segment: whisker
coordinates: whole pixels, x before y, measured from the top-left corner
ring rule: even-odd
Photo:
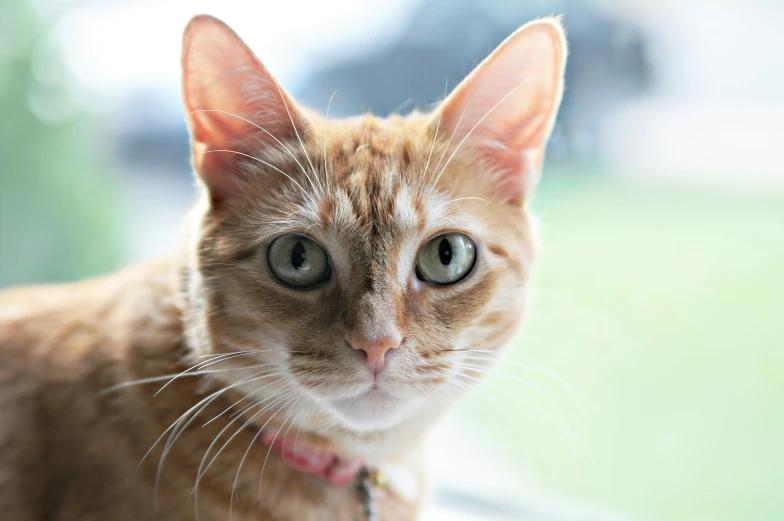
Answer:
[[[294,419],[299,411],[308,403],[305,399],[307,397],[303,397],[302,403],[295,409],[292,417],[292,421],[284,434],[284,438],[286,438],[291,427],[294,423]],[[295,435],[295,439],[293,445],[296,448],[297,437]],[[298,436],[300,429],[302,425],[300,424],[297,430],[297,436]]]
[[[154,503],[157,504],[157,495],[159,484],[166,458],[169,452],[181,435],[199,414],[213,401],[226,391],[243,384],[266,377],[266,375],[259,376],[265,371],[262,371],[238,381],[219,390],[214,392],[198,402],[184,413],[163,432],[141,459],[139,466],[145,460],[152,451],[168,433],[169,436],[164,446],[159,460],[154,489]],[[180,427],[181,421],[186,423]]]
[[[425,167],[423,171],[423,177],[427,174],[432,155],[438,136],[438,132],[440,128],[440,124],[442,120],[443,115],[443,111],[439,111],[439,116],[433,139],[428,156]],[[447,93],[448,79],[449,78],[445,78],[445,89],[443,98],[445,98]]]
[[[326,124],[325,125],[324,132],[322,141],[323,141],[324,168],[325,176],[325,182],[327,186],[327,191],[330,192],[330,178],[327,163],[327,148],[326,144],[327,142],[326,137],[328,128]],[[328,122],[329,118],[329,113],[331,105],[333,99],[337,93],[336,89],[331,96],[328,103],[325,118]]]
[[[272,439],[270,443],[270,449],[268,450],[263,462],[261,470],[259,479],[258,494],[259,500],[261,497],[262,487],[262,483],[264,472],[270,453],[272,452],[271,447],[274,443],[283,428],[287,422],[292,413],[291,412],[285,417],[283,422]],[[291,402],[287,402],[287,406],[293,402],[289,401]]]
[[[522,86],[529,82],[534,77],[533,75],[524,80],[516,86],[500,100],[487,111],[473,126],[465,136],[464,136],[450,156],[435,181],[431,186],[435,186],[446,168],[462,145],[473,132],[484,120],[489,114]],[[457,127],[459,126],[459,121]]]
[[[233,439],[247,428],[253,421],[282,400],[298,391],[292,384],[283,390],[266,399],[274,399],[268,405],[249,418],[241,427],[237,429],[233,435],[228,438],[212,458],[206,465],[204,463],[212,450],[224,433],[234,424],[243,417],[238,416],[229,422],[215,437],[205,452],[199,467],[194,487],[191,492],[193,494],[197,493],[198,486],[204,476],[223,450],[228,446]],[[261,405],[262,402],[256,405]]]
[[[233,509],[236,487],[241,469],[242,466],[250,450],[254,445],[259,436],[262,434],[268,423],[296,397],[294,397],[279,407],[266,422],[265,422],[252,439],[241,460],[238,468],[232,488],[232,492],[230,496],[230,514],[229,519],[231,521],[233,513]],[[269,447],[266,455],[268,457],[271,450]],[[265,458],[265,464],[266,462],[266,457]]]
[[[243,401],[249,398],[254,395],[260,393],[264,389],[275,383],[279,382],[286,379],[286,376],[283,377],[268,383],[260,388],[255,390],[241,398],[236,402],[203,424],[202,427],[203,427],[213,422],[218,419],[222,416],[227,412]],[[274,370],[267,370],[265,376],[275,376],[280,373],[279,371],[272,369]],[[243,407],[243,411],[245,410]]]
[[[523,358],[520,360],[516,360],[508,354],[498,358],[498,353],[494,351],[469,349],[468,352],[480,354],[463,358],[468,359],[487,360],[500,363],[501,368],[506,365],[511,365],[525,369],[529,369],[549,377],[557,382],[581,408],[585,408],[595,414],[596,412],[595,408],[585,396],[576,388],[554,370],[544,364],[524,355],[517,355]],[[489,354],[489,358],[484,358]]]
[[[544,410],[533,401],[525,400],[561,430],[569,446],[572,457],[576,459],[576,447],[586,457],[596,470],[600,470],[593,457],[584,445],[576,438],[566,422],[560,407],[558,407],[544,390],[535,384],[517,374],[507,371],[502,368],[493,369],[493,373],[510,378],[530,388],[548,406],[548,410]],[[481,349],[447,349],[442,352],[459,351],[470,353],[463,360],[475,360],[494,364],[499,362],[499,352]],[[487,373],[491,368],[463,362],[456,362],[455,366],[483,374]],[[548,371],[553,373],[549,374],[540,367],[536,367],[530,363],[519,364],[520,367],[538,370],[552,377],[555,371]],[[455,378],[462,378],[476,382],[480,380],[462,372],[455,374]],[[564,379],[560,378],[555,381],[563,380],[563,384],[567,385],[567,390],[574,389]],[[486,384],[492,385],[491,381]]]
[[[259,125],[243,117],[228,111],[216,109],[201,109],[190,112],[192,113],[207,112],[215,112],[225,114],[239,119],[251,125],[265,133],[281,146],[292,158],[300,168],[315,190],[315,188],[307,173],[306,169],[288,147],[284,143],[271,133]]]
[[[548,456],[536,437],[528,431],[527,427],[522,423],[519,417],[512,415],[511,418],[517,425],[520,432],[524,435],[527,440],[535,446],[539,455],[544,461],[548,469],[553,473],[554,467],[552,461]],[[495,410],[500,416],[509,417],[508,411],[502,409],[499,405],[497,401],[487,398],[480,394],[475,394],[474,397],[480,397],[484,404]],[[459,380],[454,380],[449,383],[462,388],[466,392],[472,389],[473,385]]]
[[[197,371],[186,374],[169,374],[155,377],[151,377],[135,380],[120,383],[102,390],[101,394],[107,393],[127,387],[151,383],[155,383],[168,380],[173,377],[177,378],[185,376],[185,377],[198,376],[221,373],[226,372],[244,370],[266,366],[271,364],[259,364],[250,366],[220,369],[216,369]]]
[[[237,151],[226,149],[214,149],[205,151],[204,153],[224,152],[237,154],[254,160],[263,164],[275,170],[280,173],[286,177],[291,181],[301,190],[304,195],[313,201],[313,197],[295,180],[288,174],[282,171],[282,170],[268,162],[254,156]]]
[[[205,362],[203,362],[185,370],[170,380],[159,389],[153,396],[156,396],[167,387],[167,386],[178,378],[193,370],[197,368],[202,369],[209,366],[226,360],[243,356],[246,356],[251,353],[233,353],[219,359],[215,359]]]
[[[251,350],[245,350],[247,351],[242,351],[226,353],[213,353],[200,355],[193,357],[193,358],[197,360],[202,359],[207,359],[212,360],[229,354],[233,354],[241,352],[251,352]],[[201,360],[204,361],[206,360]]]
[[[464,197],[456,198],[436,206],[434,210],[439,210],[453,203],[466,200],[478,200],[483,202],[489,204],[489,201],[480,197],[470,196],[468,197]]]
[[[280,95],[282,101],[287,112],[289,119],[294,130],[295,134],[304,153],[316,180],[323,192],[323,188],[316,174],[315,169],[300,135],[293,119],[293,117],[286,101],[286,98],[277,82],[272,82],[276,84],[275,85]],[[313,185],[312,180],[310,185]],[[306,172],[306,176],[309,177]]]
[[[328,431],[331,428],[338,422],[338,418],[334,417],[332,422],[323,428],[316,434],[321,435],[322,435]]]
[[[397,114],[404,109],[410,105],[414,102],[414,100],[411,96],[396,106],[390,113],[391,114]]]
[[[233,513],[233,506],[235,501],[236,493],[236,488],[239,478],[240,472],[246,458],[252,447],[256,445],[258,439],[261,435],[263,431],[260,428],[255,435],[251,440],[240,461],[237,471],[235,475],[235,479],[233,483],[232,490],[230,495],[229,508],[229,521],[233,520],[232,519]]]
[[[512,378],[533,390],[537,396],[541,398],[548,406],[552,408],[554,413],[557,411],[557,413],[562,419],[562,414],[560,410],[550,397],[537,385],[517,375],[503,372],[500,368],[495,368],[494,371],[497,374],[501,374]],[[455,364],[455,367],[464,368],[477,372],[484,375],[490,368],[474,365],[476,364],[464,363],[463,362]],[[478,378],[476,381],[480,381]]]
[[[247,382],[252,380],[250,379],[265,372],[262,371],[232,384],[212,393],[198,402],[184,413],[163,432],[141,459],[140,464],[141,464],[167,433],[173,429],[177,423],[208,400],[215,397],[232,388]]]
[[[170,374],[133,380],[119,383],[106,388],[101,391],[100,394],[105,394],[126,387],[136,385],[142,385],[148,383],[152,383],[166,380],[173,377],[178,377],[183,375],[190,370],[192,370],[199,366],[204,367],[202,364],[206,361],[201,361],[180,374]],[[232,354],[239,354],[240,352],[235,353],[228,353],[205,355],[201,355],[196,358],[211,357],[210,361],[220,357],[225,357]],[[217,370],[215,371],[207,371],[189,374],[208,374],[214,372],[219,372],[225,370]],[[247,353],[253,353],[250,349]],[[263,351],[254,351],[257,352],[265,352]]]
[[[434,172],[437,171],[443,159],[448,151],[452,141],[470,103],[467,103],[462,112],[460,117],[451,134],[446,146],[433,170],[428,179],[427,186],[429,186],[431,193],[435,185],[432,181]]]
[[[576,448],[579,448],[583,455],[587,457],[590,462],[595,465],[594,459],[583,445],[576,438],[566,422],[562,412],[558,406],[537,386],[522,379],[518,379],[519,382],[524,384],[535,390],[535,393],[548,405],[547,409],[541,407],[533,401],[520,396],[517,397],[524,400],[531,406],[543,415],[561,430],[564,435],[569,446],[570,452],[576,462]],[[461,372],[455,376],[466,378],[474,382],[480,382],[481,380]],[[498,386],[492,385],[496,389],[503,392]],[[492,382],[484,382],[489,386]]]

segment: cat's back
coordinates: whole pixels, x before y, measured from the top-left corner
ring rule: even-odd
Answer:
[[[41,401],[58,399],[57,388],[92,388],[113,383],[112,368],[130,357],[133,349],[157,350],[160,345],[171,344],[171,336],[178,336],[179,319],[173,304],[174,294],[170,262],[162,260],[126,269],[114,274],[74,283],[15,288],[0,292],[0,419],[8,417],[8,411],[16,404],[35,398]]]
[[[63,390],[56,382],[67,372],[66,365],[59,363],[66,352],[78,358],[86,347],[87,339],[78,340],[77,324],[89,321],[90,314],[94,311],[102,291],[100,281],[88,281],[83,283],[15,288],[0,292],[0,492],[0,508],[11,519],[26,520],[39,519],[46,515],[41,499],[46,493],[52,472],[46,461],[52,432],[48,433],[42,427],[48,423],[50,397]],[[74,372],[79,372],[79,363],[71,364]]]
[[[24,396],[40,390],[50,380],[48,373],[55,372],[66,358],[78,359],[90,345],[95,345],[102,332],[94,326],[101,325],[101,317],[110,307],[106,287],[116,285],[115,275],[76,283],[34,286],[14,288],[0,292],[0,392],[3,402],[18,401]],[[5,406],[0,411],[0,415],[7,410]]]
[[[138,331],[137,326],[147,318],[151,321],[161,318],[161,309],[169,305],[173,295],[173,279],[169,260],[162,259],[157,261],[132,267],[110,275],[73,283],[21,287],[0,291],[0,357],[9,362],[31,363],[75,360],[89,351],[99,348],[108,353],[112,351],[112,344],[120,343]]]
[[[172,333],[154,325],[176,321],[161,303],[172,301],[171,278],[165,261],[132,268],[107,276],[76,283],[15,288],[0,292],[0,510],[15,520],[40,519],[48,517],[42,508],[56,508],[61,480],[59,473],[70,453],[83,459],[84,435],[97,425],[96,420],[106,413],[100,409],[99,392],[113,383],[132,349],[140,343],[153,349],[165,342],[159,337]]]

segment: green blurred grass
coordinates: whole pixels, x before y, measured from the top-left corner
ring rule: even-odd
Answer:
[[[85,110],[76,103],[70,78],[58,48],[48,35],[48,24],[34,4],[26,0],[4,0],[0,5],[0,139],[0,287],[32,283],[65,281],[106,272],[118,267],[126,256],[125,239],[118,233],[121,219],[115,173],[109,168],[108,151],[110,144],[93,128]]]
[[[465,420],[481,425],[485,435],[496,458],[520,477],[522,496],[570,500],[634,518],[673,521],[744,521],[784,519],[784,320],[784,195],[750,196],[648,185],[611,178],[550,176],[535,201],[543,247],[536,270],[533,308],[507,360],[529,357],[552,368],[579,391],[577,399],[552,377],[508,363],[457,412]],[[586,448],[572,455],[565,431],[530,402],[544,402],[507,372],[528,378],[553,398],[574,438]],[[484,407],[488,400],[501,404],[507,415]]]

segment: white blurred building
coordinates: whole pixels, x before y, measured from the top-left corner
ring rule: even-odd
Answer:
[[[653,2],[634,0],[617,5],[645,27],[652,42],[654,65],[657,70],[658,84],[651,95],[614,114],[603,130],[607,156],[613,166],[625,174],[661,178],[683,182],[730,186],[734,189],[755,190],[784,187],[784,36],[784,3],[776,0],[724,1],[715,4],[711,2],[668,0]]]

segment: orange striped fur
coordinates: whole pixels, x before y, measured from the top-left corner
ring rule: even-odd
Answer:
[[[379,504],[382,521],[414,520],[428,489],[421,459],[423,437],[446,408],[479,378],[516,329],[523,315],[536,242],[526,202],[538,179],[545,147],[561,96],[566,46],[558,19],[534,21],[511,36],[433,112],[381,118],[369,115],[331,121],[295,103],[229,28],[211,17],[195,17],[186,31],[183,60],[185,100],[193,143],[193,163],[203,192],[188,221],[183,246],[166,259],[90,281],[58,286],[14,289],[0,294],[0,513],[8,520],[190,520],[293,521],[355,519],[359,508],[354,491],[294,470],[257,440],[260,427],[387,472],[391,487]],[[296,290],[279,283],[265,261],[271,240],[292,232],[310,237],[328,253],[331,278],[313,290]],[[419,279],[415,267],[421,246],[443,232],[460,232],[474,241],[477,257],[472,271],[459,283],[437,287]],[[375,384],[349,339],[356,333],[372,339],[393,329],[403,339],[385,355],[387,363]],[[193,373],[165,382],[190,368]]]

